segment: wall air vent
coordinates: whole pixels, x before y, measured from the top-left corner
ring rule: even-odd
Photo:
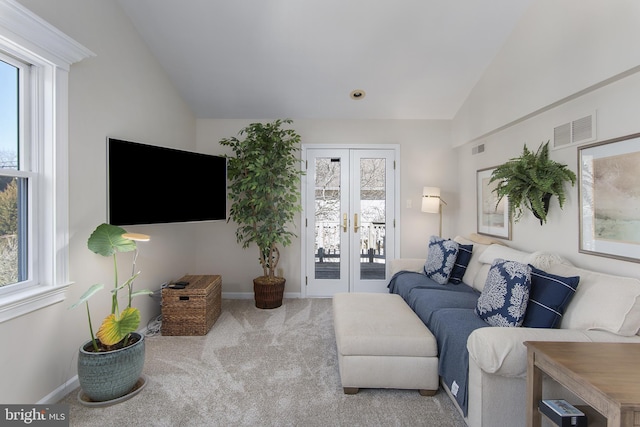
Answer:
[[[484,144],[481,144],[474,147],[472,147],[472,155],[473,155],[484,152],[485,146],[484,148]]]
[[[596,116],[595,112],[589,115],[555,127],[554,130],[553,149],[557,149],[566,147],[572,145],[596,140]]]

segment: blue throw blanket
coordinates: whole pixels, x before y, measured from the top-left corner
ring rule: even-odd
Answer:
[[[421,273],[406,271],[400,271],[393,276],[387,286],[390,293],[394,293],[400,295],[406,301],[409,294],[414,288],[431,289],[438,289],[456,291],[464,291],[463,288],[459,288],[459,285],[448,284],[444,285],[438,283]]]
[[[446,308],[439,310],[433,314],[430,329],[437,339],[439,359],[439,374],[443,381],[449,388],[466,418],[468,411],[468,378],[469,354],[466,346],[469,335],[476,329],[491,326],[476,315],[473,309],[455,308]]]
[[[468,411],[468,377],[469,355],[466,345],[468,337],[475,329],[491,326],[475,314],[475,309],[480,292],[463,283],[457,285],[451,284],[441,285],[420,273],[401,271],[392,277],[388,286],[389,292],[399,294],[426,325],[436,338],[438,347],[439,363],[439,375],[452,393],[466,418]]]

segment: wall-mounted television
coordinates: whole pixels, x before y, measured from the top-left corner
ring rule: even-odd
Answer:
[[[227,207],[226,157],[209,155],[112,138],[107,138],[107,191],[108,223],[115,225],[132,225],[225,220]]]

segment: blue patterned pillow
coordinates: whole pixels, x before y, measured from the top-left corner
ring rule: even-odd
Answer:
[[[514,261],[506,261],[502,259],[495,259],[489,271],[485,285],[478,300],[476,308],[476,314],[492,326],[517,327],[522,325],[527,307],[531,285],[531,269],[529,265]]]
[[[446,240],[436,236],[431,236],[429,242],[427,258],[424,267],[424,273],[431,279],[440,284],[446,284],[451,274],[458,252],[458,243],[452,240]]]
[[[537,328],[553,328],[558,327],[561,321],[564,311],[574,295],[580,279],[580,276],[565,277],[554,275],[543,271],[531,266],[532,270],[531,277],[532,282],[530,295],[527,309],[523,324],[522,326]]]
[[[473,245],[471,244],[467,245],[459,244],[457,257],[449,279],[449,283],[457,284],[461,283],[472,255]]]

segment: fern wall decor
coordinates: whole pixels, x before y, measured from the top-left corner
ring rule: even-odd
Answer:
[[[546,221],[552,195],[557,197],[561,209],[566,199],[564,187],[565,182],[569,181],[573,187],[576,181],[576,174],[565,165],[554,161],[549,158],[549,140],[546,143],[542,143],[535,153],[529,150],[525,144],[521,156],[510,160],[494,169],[491,176],[490,182],[497,182],[494,191],[498,198],[498,203],[507,195],[509,202],[509,214],[516,223],[522,217],[526,209],[531,211],[535,217],[539,219],[542,226]]]

